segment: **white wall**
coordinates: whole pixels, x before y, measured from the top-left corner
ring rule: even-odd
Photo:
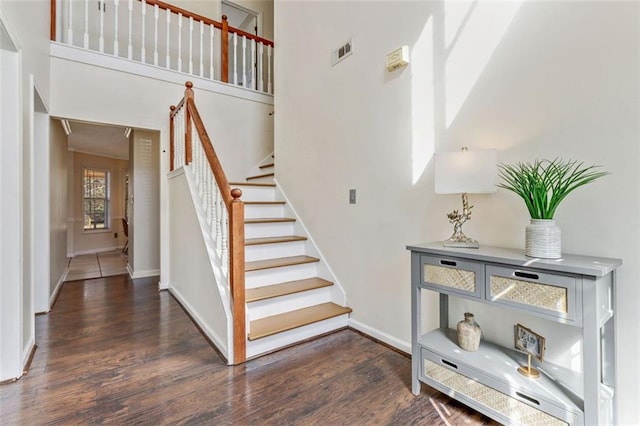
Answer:
[[[67,161],[69,156],[67,148],[67,138],[58,120],[50,120],[50,144],[49,157],[50,217],[49,229],[50,235],[50,269],[49,296],[53,296],[56,289],[61,283],[67,266],[67,222],[68,212],[67,208],[68,192],[68,182],[69,167]]]
[[[129,209],[129,265],[134,278],[146,276],[158,275],[160,264],[159,252],[160,248],[160,196],[159,191],[160,171],[159,132],[146,131],[134,129],[131,137],[130,150],[131,171],[130,178]]]
[[[178,299],[227,359],[232,359],[229,326],[231,320],[228,301],[229,295],[222,289],[227,286],[220,274],[219,264],[214,272],[214,261],[210,258],[186,176],[181,170],[173,172],[169,180],[170,208],[170,290]]]
[[[409,253],[404,249],[407,244],[446,239],[452,231],[445,214],[460,205],[459,196],[436,196],[433,191],[432,152],[474,148],[498,148],[500,162],[560,157],[601,164],[613,174],[573,194],[559,209],[556,218],[563,232],[564,252],[624,258],[618,277],[618,370],[621,424],[633,424],[640,418],[637,361],[640,357],[639,319],[635,312],[640,293],[636,278],[640,273],[639,177],[638,32],[638,2],[478,2],[468,15],[468,2],[308,2],[278,1],[275,6],[276,78],[275,148],[278,179],[346,290],[353,319],[384,336],[410,343]],[[521,200],[501,189],[497,194],[472,196],[473,217],[464,230],[483,244],[522,248],[528,215]],[[453,319],[461,319],[465,309],[473,310],[488,339],[511,345],[512,325],[522,317],[464,302],[454,305]],[[577,340],[577,330],[525,317],[527,324],[548,338],[549,359],[575,367],[565,353],[568,343]],[[411,48],[411,66],[389,73],[384,69],[385,55],[404,44]],[[353,55],[333,68],[330,64],[330,52],[350,37],[353,41]],[[435,296],[426,299],[428,327],[438,325]],[[358,204],[348,205],[348,189],[358,189]]]
[[[47,104],[49,97],[49,64],[48,59],[49,1],[27,2],[15,0],[0,0],[0,25],[2,29],[2,48],[6,49],[11,44],[11,50],[16,50],[17,54],[2,52],[2,72],[4,80],[2,87],[2,97],[6,100],[13,97],[12,112],[4,110],[10,103],[5,104],[3,114],[6,125],[2,125],[3,155],[2,161],[11,164],[2,174],[6,186],[3,190],[3,204],[8,207],[2,219],[9,228],[2,232],[2,242],[8,247],[12,247],[12,254],[4,251],[2,271],[6,281],[0,283],[0,292],[7,306],[3,307],[2,329],[11,328],[9,334],[2,333],[0,380],[20,376],[24,365],[34,344],[33,272],[31,207],[30,176],[32,160],[30,116],[33,112],[33,84],[37,86],[43,102]],[[7,44],[4,36],[8,34],[11,41]],[[14,292],[13,286],[18,286],[18,293]],[[35,79],[30,79],[32,73]],[[19,219],[13,216],[15,212]]]

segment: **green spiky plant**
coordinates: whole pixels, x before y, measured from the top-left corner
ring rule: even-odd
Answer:
[[[570,193],[576,189],[610,173],[603,171],[598,171],[599,165],[586,166],[581,162],[557,159],[551,160],[536,160],[532,163],[525,163],[519,162],[511,165],[499,164],[499,175],[502,181],[498,186],[513,192],[523,198],[528,209],[532,219],[553,219],[555,212],[562,200]]]

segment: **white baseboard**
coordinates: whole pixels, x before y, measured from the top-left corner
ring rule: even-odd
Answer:
[[[164,281],[160,280],[158,283],[158,289],[161,290],[168,290],[170,286],[169,282]]]
[[[23,373],[28,362],[32,352],[34,350],[35,344],[35,336],[31,336],[23,353],[21,363]]]
[[[167,289],[171,295],[179,302],[193,320],[197,323],[200,328],[217,348],[226,358],[227,360],[231,360],[230,354],[225,341],[218,336],[200,317],[193,307],[189,304],[175,288],[171,287]]]
[[[51,293],[49,301],[49,308],[47,312],[51,311],[53,304],[55,301],[69,272],[69,267],[67,266],[64,271],[57,283],[55,287],[53,292]]]
[[[349,317],[349,326],[359,331],[383,342],[407,354],[411,355],[411,343],[403,341],[392,336],[379,330],[359,322]]]
[[[149,270],[135,271],[132,270],[129,264],[127,264],[127,270],[131,278],[132,279],[143,278],[147,277],[160,276],[160,270],[158,269]]]

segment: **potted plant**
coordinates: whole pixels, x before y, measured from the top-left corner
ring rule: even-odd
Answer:
[[[597,170],[600,166],[595,165],[585,166],[584,163],[570,160],[562,160],[557,158],[553,160],[536,160],[532,163],[499,164],[499,175],[501,182],[498,186],[513,192],[523,198],[531,217],[531,223],[526,230],[526,239],[525,254],[532,257],[549,258],[561,258],[561,234],[553,219],[555,213],[559,205],[572,191],[609,173]]]

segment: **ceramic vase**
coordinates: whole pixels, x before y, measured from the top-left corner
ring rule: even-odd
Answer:
[[[561,257],[561,231],[559,227],[555,225],[555,221],[551,219],[531,219],[531,223],[526,227],[525,244],[525,256],[549,259],[556,259]]]
[[[458,342],[460,347],[465,350],[472,352],[477,351],[480,342],[481,334],[480,326],[475,321],[473,313],[464,313],[465,319],[457,323],[457,328]]]

